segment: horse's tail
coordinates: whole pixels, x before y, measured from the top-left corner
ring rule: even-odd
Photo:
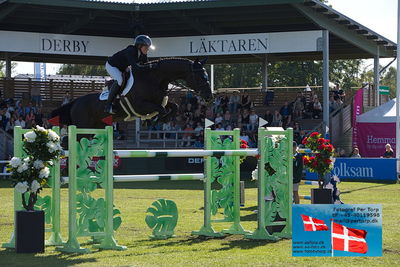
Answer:
[[[59,121],[61,124],[70,125],[72,124],[71,112],[71,109],[75,102],[75,100],[71,102],[60,107],[56,109],[51,112],[51,118],[59,117]]]

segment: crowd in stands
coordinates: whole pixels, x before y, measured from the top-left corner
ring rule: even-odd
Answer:
[[[33,95],[31,101],[23,106],[22,100],[15,101],[12,99],[0,99],[0,127],[4,130],[9,134],[12,135],[15,126],[20,126],[24,129],[29,129],[38,125],[46,128],[50,128],[50,125],[41,110],[41,99],[35,95]]]
[[[300,121],[303,119],[322,119],[322,105],[316,93],[309,88],[298,93],[296,98],[286,102],[278,109],[274,110],[268,109],[268,105],[272,100],[270,96],[265,104],[267,108],[265,114],[258,114],[249,95],[245,93],[241,94],[237,91],[219,94],[217,95],[213,104],[207,106],[202,99],[189,92],[179,100],[179,109],[177,114],[175,120],[163,124],[159,123],[151,126],[146,130],[161,131],[181,131],[185,132],[179,137],[181,147],[203,147],[203,135],[204,119],[212,120],[215,124],[211,128],[217,130],[231,130],[235,128],[241,129],[241,138],[249,143],[249,147],[256,147],[258,121],[260,116],[269,123],[265,126],[276,127],[281,127],[286,128],[291,126],[294,130],[294,138],[299,144],[306,135],[306,130],[301,128]],[[344,91],[338,88],[331,93],[329,105],[330,113],[343,106],[344,95]],[[176,138],[175,134],[166,132],[164,138]]]

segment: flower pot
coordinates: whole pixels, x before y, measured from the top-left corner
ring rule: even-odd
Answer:
[[[45,230],[44,215],[44,211],[28,211],[22,210],[20,211],[16,211],[16,223],[15,227],[16,239],[15,238],[16,243],[15,247],[17,253],[44,253],[45,237]]]
[[[332,193],[331,189],[327,189],[313,188],[315,189],[311,189],[311,203],[314,204],[333,204]]]

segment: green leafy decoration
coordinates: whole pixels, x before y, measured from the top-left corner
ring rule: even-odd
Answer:
[[[217,190],[211,190],[211,214],[215,216],[218,212],[218,209],[221,208],[225,210],[223,212],[224,216],[224,220],[228,221],[232,221],[234,217],[234,200],[233,196],[234,184],[234,179],[235,157],[229,156],[224,156],[220,157],[212,157],[211,160],[212,164],[211,165],[213,176],[211,178],[211,182],[217,181],[220,186],[221,184],[221,189]],[[212,145],[212,149],[219,150],[228,150],[235,149],[235,143],[233,142],[231,137],[225,136],[212,136],[211,141]]]
[[[288,182],[286,178],[287,175],[288,161],[287,153],[288,145],[288,138],[279,138],[275,139],[271,138],[266,138],[264,141],[266,142],[267,158],[266,170],[264,173],[266,181],[265,196],[272,196],[271,200],[267,201],[265,207],[265,218],[267,225],[269,225],[276,220],[278,214],[282,220],[289,220],[289,196],[287,193]]]
[[[160,238],[162,239],[172,237],[174,233],[174,228],[176,227],[178,218],[178,212],[176,204],[171,200],[161,199],[156,200],[158,201],[153,202],[151,206],[147,209],[147,213],[151,213],[146,216],[145,220],[147,224],[153,231],[153,238]]]

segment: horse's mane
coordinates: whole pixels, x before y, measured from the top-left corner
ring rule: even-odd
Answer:
[[[184,58],[170,57],[168,58],[163,58],[155,60],[150,61],[147,63],[175,63],[173,62],[180,63],[184,63],[192,64],[193,62],[192,60]]]

